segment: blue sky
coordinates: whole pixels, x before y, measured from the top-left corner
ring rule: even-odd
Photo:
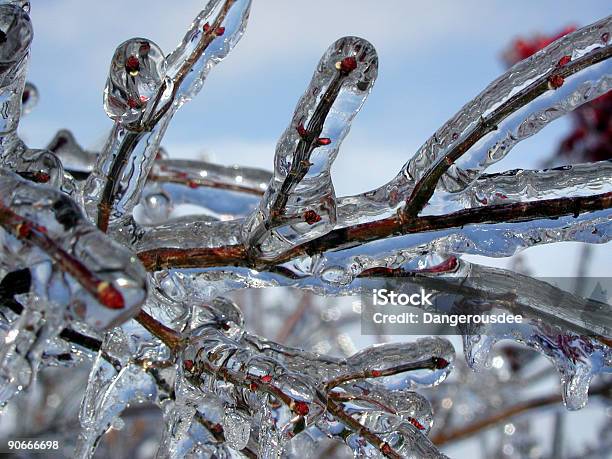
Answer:
[[[236,49],[211,74],[201,94],[178,112],[163,142],[173,157],[205,157],[223,163],[236,163],[271,168],[276,140],[285,128],[321,54],[331,42],[343,35],[359,35],[371,41],[379,51],[379,76],[373,91],[355,122],[334,166],[334,180],[338,194],[352,194],[376,187],[388,181],[435,130],[504,70],[499,53],[518,35],[555,32],[570,24],[585,25],[609,14],[609,2],[513,1],[463,1],[413,2],[401,0],[368,1],[364,0],[254,0],[248,30]],[[32,0],[32,17],[35,33],[29,76],[42,95],[38,107],[21,122],[21,134],[32,147],[45,146],[59,128],[71,128],[80,144],[92,148],[101,144],[111,124],[102,108],[102,93],[111,56],[116,46],[130,37],[143,36],[157,42],[166,53],[171,52],[205,2],[201,0],[162,1],[158,0],[107,0],[103,2],[76,0]],[[519,146],[497,168],[535,167],[550,153],[567,128],[563,119]]]

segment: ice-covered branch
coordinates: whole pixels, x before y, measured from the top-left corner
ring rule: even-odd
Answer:
[[[2,260],[3,265],[11,270],[27,267],[34,269],[33,276],[34,288],[50,300],[62,304],[67,293],[73,305],[80,304],[71,314],[98,328],[106,328],[122,322],[135,315],[146,298],[146,280],[142,267],[126,249],[97,231],[86,221],[75,203],[62,193],[53,189],[31,184],[6,171],[0,177],[0,186],[3,191],[0,206],[0,223],[6,235],[3,250],[6,256]],[[61,272],[71,277],[62,280],[63,274],[50,285],[49,281]],[[50,273],[43,267],[46,260],[54,263]]]
[[[485,174],[475,181],[467,188],[461,192],[450,194],[439,200],[435,194],[422,214],[436,214],[447,213],[467,208],[481,207],[486,205],[507,204],[514,202],[527,202],[558,197],[581,196],[587,196],[596,193],[606,193],[612,191],[612,161],[602,161],[597,163],[577,164],[542,170],[529,170],[517,169],[489,175]]]
[[[612,55],[612,45],[608,46],[604,45],[572,61],[569,54],[565,60],[561,59],[553,70],[546,73],[499,105],[489,114],[483,115],[476,125],[462,136],[458,142],[440,157],[420,175],[409,197],[406,201],[406,206],[401,211],[405,218],[412,218],[419,214],[439,186],[444,191],[453,193],[463,189],[488,165],[504,157],[516,143],[534,134],[548,123],[588,101],[606,93],[610,88],[611,73],[612,65],[606,62]],[[481,139],[495,130],[493,147],[486,150],[486,156],[476,151],[469,160],[474,164],[471,168],[463,170],[453,165]],[[573,81],[562,89],[566,78],[601,62],[599,73],[594,76],[587,73],[585,81]],[[551,101],[542,101],[544,107],[538,106],[532,111],[526,110],[530,103],[549,91],[558,91],[560,95],[555,94]],[[513,120],[509,120],[509,127],[499,125],[519,109],[523,120],[520,124]],[[448,174],[444,184],[438,185],[444,174]]]
[[[248,17],[251,0],[211,0],[201,14],[197,17],[184,39],[173,53],[166,59],[159,47],[149,40],[137,38],[129,40],[118,47],[112,61],[105,93],[105,109],[115,124],[93,172],[88,178],[84,188],[86,209],[89,215],[105,232],[110,222],[119,225],[131,216],[131,211],[137,203],[167,127],[176,110],[185,102],[196,95],[210,69],[225,57],[241,37]]]
[[[367,348],[346,359],[337,359],[312,354],[266,341],[244,332],[239,311],[225,303],[222,310],[207,306],[208,322],[193,334],[182,357],[184,381],[196,390],[192,403],[202,403],[200,391],[209,388],[225,403],[233,398],[232,392],[242,393],[247,406],[225,406],[226,416],[223,422],[225,433],[237,428],[235,418],[240,420],[241,430],[232,435],[234,449],[242,449],[248,440],[250,428],[243,429],[258,412],[263,416],[260,432],[260,446],[267,444],[279,451],[287,440],[301,431],[316,426],[331,436],[338,436],[331,427],[329,416],[340,422],[355,435],[359,435],[387,457],[402,457],[406,448],[427,448],[427,440],[415,431],[399,427],[403,421],[426,432],[431,425],[429,407],[423,404],[421,398],[403,390],[419,386],[437,384],[443,379],[453,358],[453,347],[443,339],[423,339],[413,343],[387,345]],[[386,416],[400,439],[370,423],[370,416]],[[384,396],[387,384],[403,394],[390,400]],[[363,412],[364,420],[359,421],[349,414],[346,403],[351,404],[352,412]],[[347,440],[347,434],[339,435],[355,450],[356,444]],[[261,435],[270,435],[272,439],[264,439]],[[176,391],[185,395],[186,389]],[[430,453],[437,454],[432,446]]]
[[[377,55],[371,44],[361,38],[345,37],[332,44],[320,60],[309,86],[299,102],[290,124],[277,144],[274,173],[259,208],[245,224],[244,238],[255,255],[275,256],[293,244],[298,244],[317,237],[331,230],[336,222],[336,198],[331,179],[330,170],[344,138],[348,133],[352,120],[363,104],[377,76]]]
[[[568,215],[575,218],[584,213],[593,213],[612,207],[612,194],[605,193],[600,195],[582,196],[571,198],[559,198],[529,202],[493,205],[459,211],[448,215],[436,215],[419,217],[410,221],[404,221],[398,216],[334,230],[320,237],[300,245],[296,245],[272,259],[252,259],[247,256],[247,248],[241,244],[192,248],[173,248],[167,247],[151,248],[139,252],[138,256],[149,271],[171,268],[206,267],[236,265],[259,267],[274,266],[302,256],[354,247],[370,242],[402,235],[424,233],[479,224],[515,223],[559,218]],[[157,241],[161,246],[164,241]]]
[[[443,193],[459,192],[479,176],[486,167],[502,159],[517,142],[534,134],[551,121],[608,91],[610,87],[610,65],[612,17],[608,17],[565,36],[529,58],[520,62],[494,81],[481,93],[467,104],[426,142],[393,180],[377,189],[360,195],[343,198],[338,204],[338,221],[344,226],[390,214],[412,195],[417,183],[421,183],[419,192],[412,197],[419,198],[410,205],[408,213],[418,212],[425,204],[441,180],[439,191]]]

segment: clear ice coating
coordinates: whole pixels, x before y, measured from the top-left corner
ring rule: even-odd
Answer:
[[[441,383],[449,373],[455,350],[448,341],[440,338],[424,338],[412,343],[380,345],[366,348],[346,359],[333,359],[272,343],[245,332],[239,327],[243,320],[237,307],[226,301],[217,301],[199,312],[198,322],[201,326],[195,330],[181,357],[183,379],[177,381],[180,391],[195,407],[213,393],[226,410],[221,425],[230,446],[236,450],[246,447],[250,430],[259,428],[259,453],[269,457],[277,457],[291,439],[305,429],[316,428],[333,437],[338,423],[346,428],[363,433],[371,443],[381,431],[378,423],[370,427],[366,421],[355,422],[354,417],[361,412],[364,417],[388,418],[394,429],[395,444],[429,443],[424,436],[432,425],[431,407],[423,397],[408,390],[417,387],[429,387]],[[181,423],[192,422],[196,412],[191,410],[190,418]],[[241,407],[235,400],[246,400],[247,406]],[[188,437],[189,429],[181,434]],[[176,444],[185,440],[176,438]],[[347,441],[348,447],[357,448]]]
[[[267,257],[277,255],[289,247],[315,238],[330,231],[336,224],[336,198],[331,177],[331,167],[338,153],[342,141],[348,133],[351,122],[364,103],[376,79],[378,60],[376,52],[372,45],[365,40],[355,37],[344,37],[332,44],[320,60],[309,86],[298,103],[292,121],[278,142],[276,149],[273,176],[258,209],[246,223],[244,231],[246,241]]]
[[[181,160],[159,159],[155,161],[142,197],[141,202],[148,223],[163,223],[169,219],[173,211],[177,211],[184,215],[189,204],[190,212],[216,220],[230,220],[250,215],[257,206],[270,181],[270,172],[259,169],[235,166],[221,166],[205,162]],[[194,210],[195,205],[198,209]]]
[[[148,39],[138,38],[133,38],[118,46],[112,59],[108,78],[104,92],[104,107],[109,118],[123,125],[127,125],[138,122],[144,118],[147,108],[153,111],[160,102],[160,89],[164,81],[166,69],[166,60],[160,47]]]
[[[445,158],[451,150],[486,123],[487,118],[511,98],[539,80],[545,79],[558,68],[564,57],[571,57],[569,62],[587,58],[594,53],[605,53],[612,45],[609,37],[612,30],[612,17],[609,16],[559,39],[545,49],[518,63],[494,81],[482,92],[467,104],[428,139],[390,182],[374,190],[355,196],[340,198],[338,205],[338,220],[344,225],[388,215],[408,199],[416,183],[433,167]],[[507,117],[498,128],[491,131],[464,154],[460,161],[451,165],[440,181],[436,191],[451,200],[452,194],[461,191],[470,185],[488,166],[503,159],[518,142],[535,134],[550,122],[583,104],[609,91],[611,63],[605,59],[598,66],[588,67],[565,80],[561,79],[561,86],[552,89]]]
[[[276,148],[273,171],[168,158],[160,144],[175,111],[198,94],[210,70],[230,52],[244,33],[251,3],[246,0],[211,0],[196,18],[175,50],[167,55],[149,39],[133,38],[120,44],[113,56],[104,93],[104,110],[115,123],[101,152],[85,150],[68,130],[60,130],[45,149],[31,149],[16,135],[19,119],[35,107],[39,93],[25,78],[32,35],[28,1],[0,1],[0,344],[0,403],[5,409],[21,401],[13,396],[46,376],[39,368],[91,365],[80,409],[75,457],[92,458],[106,432],[122,428],[131,410],[150,407],[161,412],[165,423],[157,458],[208,457],[316,458],[325,442],[342,441],[355,457],[445,458],[437,448],[440,432],[454,425],[448,411],[464,397],[475,400],[476,384],[502,390],[486,394],[492,407],[517,401],[505,378],[512,378],[509,363],[538,361],[533,355],[519,359],[516,343],[546,357],[560,376],[566,408],[574,410],[585,406],[589,393],[612,369],[608,303],[592,300],[586,315],[583,299],[571,295],[558,304],[559,289],[519,274],[472,265],[460,259],[463,253],[500,258],[539,244],[569,241],[606,244],[611,236],[612,168],[609,160],[545,170],[517,170],[484,175],[486,168],[504,158],[518,142],[610,89],[610,17],[561,38],[501,76],[433,135],[390,183],[362,195],[336,198],[330,171],[341,144],[377,77],[377,55],[371,44],[357,37],[340,38],[326,51]],[[256,311],[245,315],[235,302],[219,295],[238,289],[289,286],[331,297],[362,294],[366,278],[405,276],[420,285],[435,285],[447,302],[446,314],[457,314],[468,307],[484,307],[487,313],[520,309],[527,319],[519,326],[486,325],[463,328],[465,362],[482,373],[468,378],[467,390],[458,389],[467,364],[455,362],[453,345],[445,339],[429,337],[406,343],[384,343],[359,349],[338,326],[350,324],[357,314],[340,314],[335,305],[301,306],[289,316],[284,296],[275,308],[256,300]],[[416,230],[402,220],[399,231],[374,238],[381,224],[391,224],[419,183],[447,164],[417,222],[430,222]],[[251,319],[284,325],[274,342],[258,336],[250,326]],[[468,220],[491,209],[506,210],[509,218]],[[482,401],[461,407],[477,422]],[[477,292],[486,300],[475,304],[464,291]],[[503,427],[509,432],[529,430],[514,422]],[[367,229],[374,237],[351,239]],[[498,343],[512,341],[511,352]],[[505,438],[500,445],[519,445]],[[291,335],[299,327],[305,336]]]
[[[0,7],[0,100],[3,109],[0,115],[0,132],[2,148],[1,152],[3,157],[16,141],[16,131],[21,113],[22,95],[24,89],[30,45],[33,37],[33,30],[29,16],[26,11],[17,5],[2,3]]]
[[[8,271],[29,267],[33,274],[32,290],[50,302],[67,305],[67,314],[77,320],[81,320],[97,329],[109,328],[127,320],[137,313],[146,298],[146,276],[141,264],[128,250],[96,229],[86,220],[78,206],[67,195],[48,187],[34,184],[11,173],[5,171],[0,174],[1,199],[0,204],[0,223],[2,227],[2,268]]]
[[[211,1],[194,21],[189,31],[177,48],[165,59],[157,46],[145,39],[132,39],[119,46],[112,61],[105,96],[105,109],[115,124],[93,170],[84,186],[85,207],[90,218],[105,232],[109,226],[120,227],[129,223],[132,210],[138,203],[144,185],[158,152],[167,127],[177,109],[199,92],[209,71],[228,54],[241,37],[248,18],[250,0]]]

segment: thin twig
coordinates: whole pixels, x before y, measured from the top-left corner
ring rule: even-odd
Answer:
[[[327,117],[333,106],[350,71],[346,71],[340,66],[315,109],[306,127],[301,124],[295,127],[300,137],[294,153],[289,170],[279,190],[275,195],[270,207],[268,219],[261,225],[255,228],[254,232],[249,236],[250,244],[250,254],[256,257],[259,252],[259,246],[266,235],[272,228],[286,222],[285,209],[291,193],[302,181],[307,174],[312,164],[310,160],[313,151],[320,146],[319,139]],[[299,221],[303,220],[300,215]],[[294,218],[289,217],[292,221]]]
[[[547,73],[507,100],[486,117],[482,117],[479,123],[466,138],[454,147],[432,167],[424,175],[416,184],[410,196],[407,200],[406,205],[400,212],[404,220],[410,220],[415,218],[430,200],[441,178],[455,161],[463,155],[478,141],[489,133],[497,129],[498,124],[507,117],[551,89],[549,81],[556,77],[566,78],[588,67],[612,57],[612,46],[606,46],[594,50],[587,55],[570,62],[563,66],[555,68],[552,72]]]
[[[134,132],[127,130],[118,153],[113,162],[109,173],[106,178],[106,182],[99,200],[98,205],[97,226],[102,232],[107,232],[110,218],[116,196],[119,189],[119,182],[120,176],[132,153],[135,147],[144,134],[140,132]]]
[[[441,445],[456,441],[465,439],[508,419],[531,410],[561,403],[562,401],[562,396],[557,394],[534,398],[511,406],[497,412],[487,417],[478,420],[457,429],[446,432],[440,432],[432,438],[432,442],[437,445]],[[612,383],[606,383],[593,388],[589,392],[590,396],[602,395],[607,397],[611,397]]]
[[[152,317],[141,309],[134,319],[144,327],[148,331],[159,339],[171,349],[175,354],[179,351],[183,343],[180,333],[166,326]]]
[[[451,214],[418,217],[407,222],[399,216],[395,216],[375,221],[334,230],[316,239],[294,247],[272,260],[258,259],[252,260],[247,255],[247,248],[243,245],[234,245],[185,249],[177,248],[159,248],[139,252],[138,256],[146,268],[150,271],[174,268],[203,268],[227,266],[242,266],[266,269],[298,257],[333,250],[339,250],[390,237],[460,227],[472,224],[516,223],[540,219],[554,219],[568,215],[578,216],[583,213],[598,211],[612,207],[612,193],[582,197],[559,198],[530,202],[494,205],[462,210]]]

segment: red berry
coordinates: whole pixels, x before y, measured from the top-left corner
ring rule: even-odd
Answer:
[[[382,373],[380,370],[372,370],[371,372],[371,376],[375,378],[378,377],[380,377]]]
[[[189,188],[195,189],[198,188],[198,184],[194,181],[189,180],[187,184]]]
[[[305,129],[303,124],[301,122],[296,128],[297,131],[300,136],[300,137],[304,138],[307,137],[308,133],[309,132]]]
[[[50,179],[50,175],[47,173],[42,172],[38,172],[34,174],[34,178],[36,182],[41,183],[47,183]]]
[[[408,420],[410,423],[418,429],[421,430],[425,430],[425,428],[420,422],[415,419],[410,417]]]
[[[142,105],[142,103],[140,99],[129,97],[127,101],[127,105],[132,109],[140,108]]]
[[[267,384],[271,382],[272,380],[272,376],[270,375],[266,375],[262,377],[261,376],[261,381]]]
[[[183,365],[184,369],[190,372],[191,372],[194,366],[194,362],[191,360],[184,360]]]
[[[317,140],[317,144],[323,146],[328,145],[331,143],[331,139],[329,138],[318,138]]]
[[[138,57],[137,57],[133,55],[129,56],[125,63],[125,68],[128,73],[131,73],[138,72],[140,68],[140,63]]]
[[[121,294],[114,286],[107,282],[100,282],[97,288],[99,301],[105,306],[111,309],[122,309],[125,305],[123,297]]]
[[[30,236],[32,231],[32,224],[25,222],[26,223],[22,223],[17,226],[17,232],[19,237],[22,238],[26,238]]]
[[[388,455],[392,452],[392,450],[391,446],[387,443],[385,442],[380,445],[380,450],[383,454]]]
[[[207,33],[209,32],[211,27],[210,26],[208,22],[203,25],[203,30],[206,34]]]
[[[340,66],[339,70],[344,73],[349,73],[356,69],[357,65],[357,61],[356,61],[355,57],[349,56],[350,57],[346,57],[340,61]]]
[[[433,362],[435,366],[436,369],[441,369],[446,368],[449,364],[450,363],[446,360],[440,357],[433,357]]]
[[[225,31],[225,27],[218,27],[215,32],[215,33],[217,36],[221,36],[223,35]]]

